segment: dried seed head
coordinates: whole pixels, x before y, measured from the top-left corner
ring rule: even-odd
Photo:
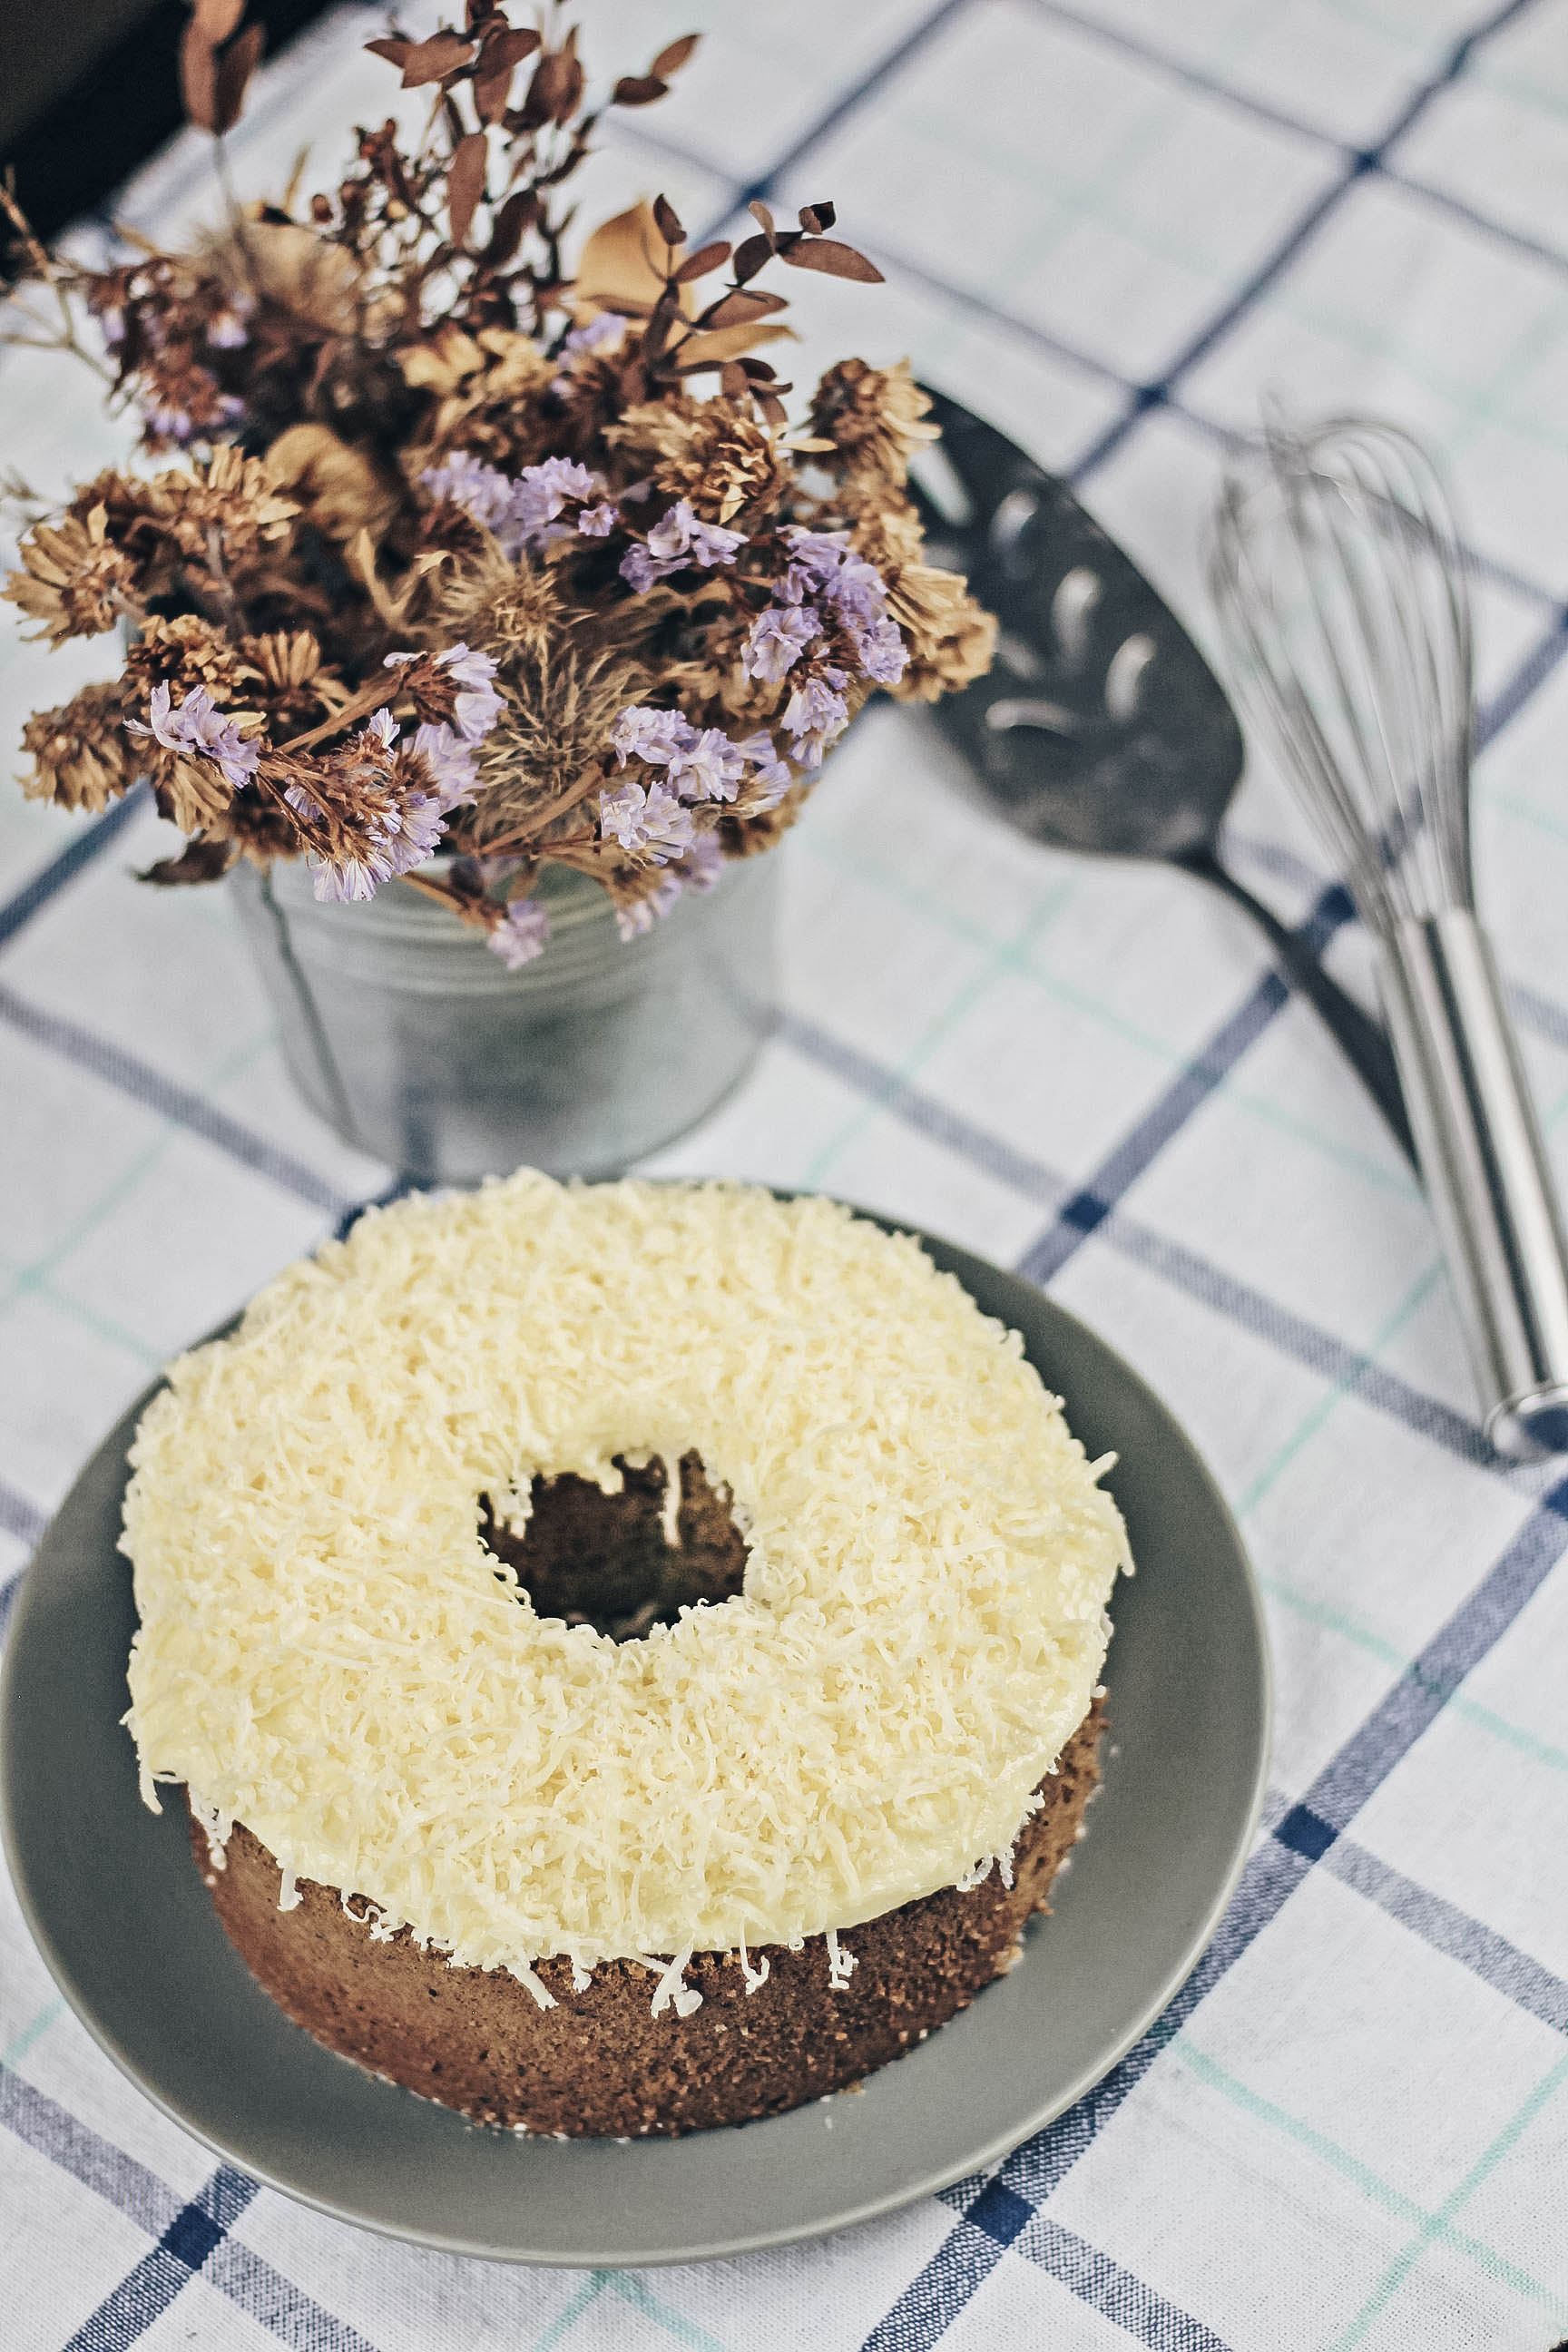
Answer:
[[[138,765],[122,725],[124,711],[121,689],[116,682],[86,687],[65,706],[37,713],[23,726],[23,744],[36,764],[31,774],[22,779],[24,792],[31,798],[52,800],[64,808],[100,812],[129,788]]]
[[[888,370],[877,370],[859,359],[848,359],[829,369],[818,383],[811,413],[813,436],[832,442],[846,470],[869,473],[900,488],[907,481],[910,455],[940,437],[939,428],[924,419],[931,403],[913,380],[907,360]]]

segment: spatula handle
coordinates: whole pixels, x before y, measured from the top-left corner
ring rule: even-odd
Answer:
[[[1373,1019],[1334,981],[1300,932],[1292,931],[1205,848],[1184,854],[1176,861],[1214,886],[1251,916],[1268,938],[1291,982],[1313,1005],[1363,1082],[1406,1158],[1415,1163],[1415,1151],[1394,1057],[1388,1038]]]

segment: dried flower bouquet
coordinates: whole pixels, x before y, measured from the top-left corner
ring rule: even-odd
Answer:
[[[226,227],[184,254],[130,240],[129,258],[101,271],[72,267],[43,250],[7,196],[22,273],[58,303],[58,344],[80,352],[83,311],[100,333],[113,397],[138,415],[147,463],[100,474],[52,515],[34,502],[6,594],[50,644],[121,630],[121,672],[27,722],[30,794],[100,810],[141,775],[188,843],[145,878],[168,885],[216,878],[237,859],[309,858],[318,898],[359,900],[400,874],[478,926],[511,965],[539,954],[548,932],[536,877],[548,860],[601,882],[630,937],[735,857],[767,848],[794,819],[828,748],[873,689],[931,700],[988,666],[994,628],[956,576],[924,564],[907,463],[934,432],[906,366],[834,365],[792,433],[779,381],[758,350],[782,334],[783,297],[754,283],[769,264],[876,281],[822,204],[782,229],[758,203],[754,235],[694,250],[663,197],[604,225],[567,266],[560,192],[587,152],[593,123],[574,30],[515,28],[494,0],[468,0],[463,30],[369,44],[432,100],[418,143],[402,144],[394,121],[358,133],[355,158],[333,191],[230,211]],[[188,112],[219,140],[237,118],[259,37],[237,29],[244,0],[195,0],[182,61]],[[611,105],[652,101],[696,47],[688,37],[613,88]]]

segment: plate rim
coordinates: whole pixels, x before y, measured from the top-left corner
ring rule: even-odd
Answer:
[[[903,2180],[822,2217],[658,2248],[616,2249],[598,2242],[574,2252],[499,2244],[437,2227],[422,2229],[363,2210],[299,2183],[195,2119],[121,2041],[75,1979],[71,1958],[50,1927],[22,1863],[20,1814],[11,1772],[13,1689],[22,1675],[29,1617],[41,1607],[35,1570],[80,1491],[117,1451],[122,1492],[130,1435],[167,1378],[161,1372],[132,1402],[79,1471],[25,1569],[0,1656],[0,1844],[27,1929],[59,1992],[98,2047],[155,2108],[210,2151],[262,2185],[330,2219],[386,2239],[461,2257],[529,2267],[640,2269],[732,2258],[832,2235],[886,2217],[997,2163],[1065,2112],[1108,2075],[1169,2006],[1212,1943],[1251,1853],[1266,1796],[1274,1723],[1274,1675],[1262,1592],[1245,1541],[1207,1461],[1158,1391],[1091,1325],[1022,1276],[945,1237],[848,1201],[840,1204],[892,1234],[911,1236],[943,1271],[957,1258],[1028,1289],[1047,1316],[1068,1327],[1105,1358],[1118,1378],[1150,1400],[1180,1440],[1213,1511],[1228,1534],[1257,1661],[1255,1742],[1248,1800],[1227,1861],[1178,1958],[1169,1964],[1158,1984],[1065,2087],[956,2158],[918,2168]],[[712,2137],[707,2132],[637,2143],[660,2151]],[[197,1349],[237,1327],[244,1309],[189,1345]],[[748,2136],[788,2121],[793,2110],[742,2126]]]

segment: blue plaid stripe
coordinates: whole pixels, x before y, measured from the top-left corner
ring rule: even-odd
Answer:
[[[1568,2036],[1568,1984],[1501,1936],[1411,1880],[1342,1834],[1324,1847],[1325,1867],[1331,1874],[1395,1919],[1436,1950],[1440,1951],[1554,2031]]]
[[[1118,449],[1144,415],[1168,403],[1172,393],[1255,308],[1263,295],[1279,279],[1360,180],[1377,171],[1389,149],[1411,131],[1436,98],[1462,76],[1479,47],[1537,4],[1535,0],[1509,0],[1453,45],[1441,68],[1407,100],[1383,132],[1367,149],[1353,152],[1337,183],[1309,205],[1266,260],[1167,364],[1157,377],[1134,388],[1121,417],[1094,439],[1067,474],[1080,484]]]
[[[47,1522],[45,1516],[26,1498],[0,1481],[0,1528],[26,1544],[35,1544],[42,1534]]]
[[[139,1056],[96,1035],[81,1024],[28,1003],[9,989],[0,985],[0,1020],[34,1043],[46,1047],[172,1122],[181,1126],[313,1207],[340,1217],[352,1204],[312,1170],[213,1104],[204,1096],[164,1076]]]
[[[874,68],[844,91],[792,145],[779,153],[761,174],[737,191],[733,208],[740,209],[755,201],[766,201],[793,169],[866,105],[892,79],[911,63],[942,32],[973,5],[973,0],[940,0],[938,5],[877,60]],[[698,243],[706,242],[722,225],[722,219],[711,230],[699,235]]]
[[[1043,1286],[1048,1284],[1103,1222],[1176,1134],[1209,1098],[1289,1001],[1289,988],[1281,973],[1271,969],[1237,1010],[1193,1059],[1086,1184],[1063,1204],[1051,1228],[1018,1261],[1018,1271]],[[1336,885],[1323,894],[1303,930],[1309,944],[1320,952],[1334,930],[1351,919],[1353,911],[1345,892]]]
[[[1230,2352],[1230,2348],[1214,2331],[1163,2297],[1110,2257],[1048,2217],[1031,2215],[1022,2232],[1028,2257],[1103,2316],[1153,2352]]]
[[[149,2234],[159,2237],[178,2208],[179,2200],[146,2167],[96,2134],[68,2111],[9,2067],[0,2066],[0,2123],[22,2142],[62,2169]]]
[[[0,908],[0,947],[4,947],[37,914],[110,846],[132,820],[149,804],[145,786],[137,785],[104,814],[84,827],[72,842]]]
[[[1290,1896],[1373,1795],[1463,1681],[1512,1624],[1568,1546],[1568,1481],[1563,1481],[1533,1513],[1486,1577],[1251,1857],[1219,1932],[1174,2000],[1134,2049],[1079,2104],[1012,2155],[963,2215],[972,2229],[955,2231],[892,2310],[865,2339],[864,2352],[928,2352],[1022,2230],[1021,2221],[998,2237],[979,2216],[996,2210],[1011,2224],[1016,2200],[1042,2205],[1094,2141],[1205,1999],[1284,1908]]]
[[[1348,1394],[1354,1394],[1460,1459],[1512,1476],[1518,1467],[1491,1446],[1477,1424],[1184,1245],[1170,1241],[1120,1209],[1112,1209],[1095,1227],[1096,1237]],[[868,1056],[797,1015],[785,1014],[779,1028],[781,1041],[851,1086],[913,1131],[968,1160],[988,1176],[1059,1215],[1073,1189],[1066,1177],[953,1111]]]
[[[1359,149],[1309,120],[1267,101],[1190,64],[1146,37],[1135,37],[1118,26],[1108,24],[1058,0],[1031,0],[1031,5],[1039,13],[1158,71],[1173,81],[1298,139],[1320,141],[1342,153],[1355,178],[1377,173],[1485,236],[1554,267],[1568,268],[1568,252],[1484,215],[1424,178],[1390,163],[1387,151],[1410,124],[1386,133],[1373,150]],[[1468,57],[1437,85],[1442,89],[1461,74]],[[1436,92],[1423,93],[1422,110]],[[1501,26],[1488,26],[1484,38]]]
[[[257,2193],[257,2183],[222,2165],[196,2196],[174,2214],[154,2247],[70,2338],[64,2352],[123,2352],[157,2320],[210,2255]]]
[[[376,2352],[367,2338],[320,2305],[229,2234],[258,2192],[257,2184],[229,2166],[221,2166],[194,2200],[183,2202],[153,2171],[95,2133],[12,2069],[0,2064],[0,2125],[157,2241],[154,2248],[69,2339],[86,2352],[102,2352],[131,2343],[158,2318],[196,2273],[295,2352]]]

